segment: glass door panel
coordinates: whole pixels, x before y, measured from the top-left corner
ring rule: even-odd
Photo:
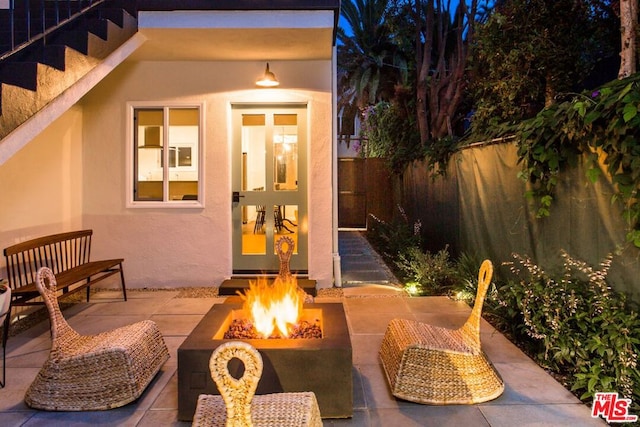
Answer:
[[[294,240],[294,249],[293,254],[298,254],[298,205],[273,205],[274,219],[274,227],[275,231],[274,244],[274,254],[277,254],[277,243],[279,239],[286,236]]]
[[[274,186],[274,191],[292,191],[297,190],[298,182],[298,146],[297,123],[297,115],[293,114],[274,114],[273,148],[274,174],[273,178]]]
[[[264,192],[266,180],[266,114],[242,114],[241,149],[242,155],[240,164],[241,182],[241,192]],[[243,219],[242,242],[241,255],[266,255],[266,205],[249,205],[243,204],[241,208]]]
[[[247,215],[250,220],[245,224],[243,224],[242,237],[242,246],[241,251],[242,255],[266,255],[266,228],[265,224],[266,218],[266,207],[263,205],[243,205],[242,208],[246,209]]]

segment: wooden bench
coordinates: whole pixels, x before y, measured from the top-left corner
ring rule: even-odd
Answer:
[[[45,303],[37,299],[40,295],[35,285],[37,271],[44,266],[49,267],[55,275],[58,286],[62,291],[58,297],[65,296],[86,289],[86,300],[90,299],[90,286],[95,284],[119,272],[124,300],[127,301],[125,282],[122,266],[123,259],[113,259],[94,261],[90,261],[92,230],[81,230],[45,236],[19,243],[4,249],[8,280],[10,286],[12,290],[12,306],[22,306],[41,305]]]

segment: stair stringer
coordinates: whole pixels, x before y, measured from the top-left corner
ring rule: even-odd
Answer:
[[[134,35],[137,31],[137,20],[123,10],[125,24],[121,27],[107,19],[108,31],[108,36],[106,41],[91,33],[87,33],[87,56],[65,45],[65,64],[64,71],[39,63],[33,63],[29,66],[36,66],[36,92],[9,84],[0,83],[0,141],[57,97],[79,80],[110,54]]]
[[[2,111],[0,118],[0,140],[39,111],[50,102],[70,87],[98,64],[100,60],[86,56],[70,48],[65,48],[65,55],[66,71],[61,71],[43,64],[35,64],[37,68],[36,92],[13,85],[1,83]]]
[[[5,136],[0,139],[0,166],[54,121],[61,116],[102,80],[114,69],[123,62],[147,40],[141,33],[137,33],[82,77],[41,109],[37,114],[33,114],[24,122],[12,130]],[[4,98],[8,85],[0,85],[1,96]]]

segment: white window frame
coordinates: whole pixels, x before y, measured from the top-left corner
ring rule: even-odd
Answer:
[[[204,208],[204,196],[205,192],[204,177],[204,164],[205,140],[204,136],[205,122],[205,102],[171,102],[155,101],[153,102],[127,102],[127,109],[126,166],[126,208],[133,208]],[[198,200],[170,200],[166,191],[163,192],[165,201],[134,201],[134,191],[135,179],[134,172],[135,168],[134,161],[134,134],[135,130],[134,117],[134,109],[156,108],[167,111],[173,108],[197,108],[199,112],[199,133],[198,150],[196,162],[198,169]],[[169,126],[163,126],[163,141],[168,141],[167,146],[173,146],[168,139]],[[169,177],[169,168],[167,167],[163,173],[163,185],[166,190]],[[178,173],[180,168],[176,168]]]

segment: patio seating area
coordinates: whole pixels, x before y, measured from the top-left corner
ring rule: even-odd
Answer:
[[[481,328],[482,340],[485,351],[505,381],[505,392],[497,400],[475,405],[431,406],[398,400],[392,396],[377,355],[387,324],[393,318],[413,319],[451,328],[465,321],[470,311],[469,306],[441,297],[406,298],[398,296],[398,291],[382,284],[344,289],[344,303],[353,346],[354,404],[354,418],[346,420],[324,420],[324,425],[367,426],[457,426],[461,425],[490,426],[512,425],[515,420],[527,420],[529,425],[604,425],[591,417],[589,409],[484,321]],[[94,295],[91,303],[78,303],[64,312],[73,328],[84,334],[92,334],[146,319],[155,320],[163,334],[171,355],[156,378],[138,400],[126,406],[105,412],[51,412],[31,410],[24,404],[24,394],[48,356],[50,345],[48,320],[8,340],[7,359],[7,386],[0,390],[0,426],[32,426],[59,423],[68,425],[185,426],[190,424],[177,422],[177,348],[213,304],[223,303],[225,298],[180,298],[180,291],[137,292],[132,290],[129,294],[129,302],[122,301],[120,292],[100,292]],[[334,301],[338,298],[319,298],[323,301]]]
[[[536,425],[555,426],[578,425],[605,425],[604,421],[591,418],[590,408],[582,403],[485,321],[481,321],[481,338],[483,349],[505,382],[505,392],[495,400],[473,405],[425,405],[397,399],[392,396],[378,354],[387,325],[392,318],[403,318],[451,328],[463,324],[472,310],[465,303],[453,301],[445,297],[429,297],[409,298],[393,286],[377,284],[362,284],[344,288],[342,296],[321,294],[316,300],[320,302],[343,302],[353,347],[353,384],[354,416],[350,419],[323,419],[324,426],[458,426],[462,425],[485,426]],[[82,334],[91,334],[148,319],[157,323],[172,356],[139,399],[125,406],[107,411],[79,412],[49,412],[30,409],[24,403],[25,392],[48,357],[51,344],[48,321],[44,321],[9,339],[7,351],[7,385],[0,390],[0,426],[74,425],[161,426],[186,426],[190,423],[177,421],[177,349],[213,304],[224,303],[225,297],[194,296],[180,290],[138,291],[132,289],[128,292],[129,302],[122,301],[121,291],[100,291],[92,295],[91,303],[79,302],[64,310],[64,316],[72,327]]]

